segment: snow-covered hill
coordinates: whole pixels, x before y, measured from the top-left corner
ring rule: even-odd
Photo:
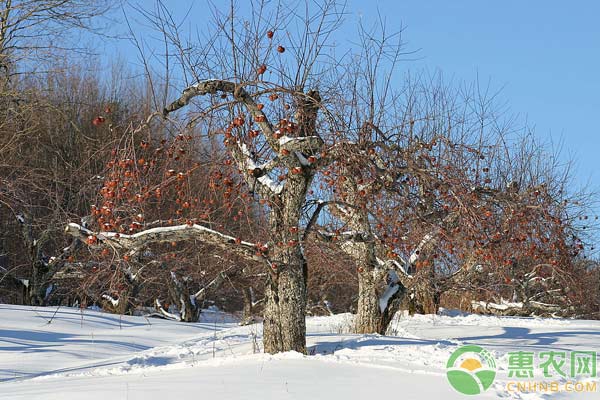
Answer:
[[[144,399],[356,399],[374,398],[427,399],[468,398],[453,389],[446,379],[446,364],[451,354],[461,345],[474,344],[491,351],[497,362],[497,375],[492,387],[480,396],[486,398],[600,398],[600,382],[597,377],[546,379],[535,365],[535,378],[521,381],[557,381],[562,387],[569,381],[579,381],[597,387],[596,391],[551,393],[507,391],[507,383],[516,380],[508,377],[509,353],[520,351],[539,353],[545,351],[565,352],[584,351],[600,352],[600,322],[545,319],[488,317],[472,315],[400,317],[393,322],[394,336],[347,334],[352,316],[346,314],[329,317],[315,317],[307,320],[309,356],[289,352],[272,356],[259,353],[261,345],[261,325],[238,326],[232,318],[222,313],[205,312],[201,323],[189,324],[139,317],[121,317],[89,310],[24,307],[0,304],[0,399]]]

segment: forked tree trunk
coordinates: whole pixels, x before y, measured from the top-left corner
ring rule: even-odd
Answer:
[[[271,269],[265,295],[264,326],[263,339],[265,352],[272,353],[291,351],[306,352],[305,333],[306,297],[306,263],[300,243],[299,226],[302,208],[305,202],[308,188],[315,173],[314,166],[310,165],[306,158],[320,153],[323,142],[316,133],[316,121],[321,99],[318,91],[312,90],[305,94],[299,94],[296,115],[297,130],[290,124],[289,140],[283,145],[279,137],[275,135],[273,127],[256,103],[254,98],[246,92],[243,86],[230,81],[206,80],[185,89],[181,97],[167,106],[163,111],[164,116],[185,106],[195,96],[224,92],[232,94],[237,101],[246,107],[264,134],[272,150],[281,155],[273,160],[288,171],[286,182],[282,188],[274,190],[272,184],[265,184],[263,180],[271,178],[264,175],[261,168],[254,168],[255,164],[250,153],[243,147],[231,144],[231,154],[235,159],[245,180],[253,190],[258,190],[258,194],[271,203],[269,221],[270,239],[268,253],[268,262]],[[293,141],[296,136],[304,140]],[[252,173],[248,173],[248,167],[252,168]],[[266,189],[256,183],[265,185]]]
[[[350,239],[342,244],[342,250],[354,260],[357,266],[359,287],[357,310],[354,322],[354,332],[359,334],[368,333],[385,334],[387,328],[399,306],[399,298],[404,297],[405,287],[397,280],[391,281],[381,290],[385,277],[396,276],[378,266],[374,237],[372,233],[367,210],[360,195],[355,177],[360,175],[355,174],[350,169],[346,173],[346,179],[344,184],[345,200],[355,207],[345,209],[339,216],[346,223],[351,230],[361,235],[360,239]]]

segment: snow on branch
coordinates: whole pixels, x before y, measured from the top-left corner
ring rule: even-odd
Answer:
[[[207,244],[213,245],[236,254],[246,259],[251,259],[257,261],[263,261],[268,252],[268,249],[257,249],[256,245],[252,243],[239,240],[233,237],[197,224],[172,226],[151,228],[131,235],[121,234],[113,232],[106,232],[96,233],[75,223],[70,223],[65,227],[65,232],[86,242],[89,237],[95,237],[98,245],[104,244],[119,249],[137,252],[152,243],[160,243],[195,239]]]
[[[263,185],[267,187],[269,190],[275,194],[279,194],[283,191],[284,185],[276,182],[267,175],[264,175],[258,178],[257,177],[257,182],[259,182]]]
[[[400,279],[395,270],[388,270],[388,274],[387,279],[388,283],[384,292],[379,299],[379,306],[382,313],[386,310],[388,306],[390,301],[393,297],[403,286],[400,281]]]
[[[426,248],[430,248],[436,244],[439,239],[440,235],[445,227],[449,224],[454,223],[458,215],[455,213],[448,213],[431,231],[423,236],[423,237],[412,252],[407,260],[406,269],[408,272],[411,266],[413,266],[423,253]]]
[[[422,239],[413,251],[409,257],[408,262],[408,266],[410,266],[414,264],[418,259],[425,246],[426,246],[431,243],[436,237],[436,235],[432,233],[427,233]]]
[[[378,257],[376,259],[377,263],[380,268],[388,269],[392,269],[402,274],[402,276],[407,278],[412,279],[412,275],[409,275],[405,268],[407,262],[397,255],[396,257],[400,260],[400,262],[396,260],[392,259],[383,260]]]
[[[524,303],[522,302],[511,302],[501,299],[500,303],[481,301],[476,301],[474,300],[470,303],[474,311],[476,311],[496,315],[550,315],[554,316],[562,311],[566,311],[560,305],[550,304],[532,301]]]
[[[286,150],[290,152],[313,153],[317,152],[323,144],[323,140],[317,136],[293,137],[284,136],[279,139],[280,150]]]
[[[155,299],[155,307],[158,311],[160,316],[169,320],[180,321],[181,321],[181,317],[179,315],[171,313],[167,310],[165,310],[161,302],[157,299]]]
[[[103,299],[111,303],[112,307],[117,308],[119,304],[119,300],[117,297],[116,299],[111,296],[107,294],[104,294],[100,297]]]
[[[246,145],[242,143],[238,143],[237,148],[232,151],[232,154],[238,164],[242,166],[241,170],[247,183],[251,189],[259,194],[263,197],[269,197],[274,194],[277,195],[281,193],[284,188],[284,184],[275,181],[269,177],[268,172],[277,166],[279,161],[277,157],[267,163],[261,164],[256,163]]]
[[[279,165],[279,159],[276,155],[272,160],[261,164],[257,164],[252,155],[252,154],[244,143],[238,143],[238,147],[241,153],[244,157],[244,163],[245,169],[250,170],[260,170],[259,172],[262,174],[269,172]]]
[[[163,111],[163,117],[187,105],[195,96],[212,95],[218,92],[231,94],[237,100],[246,106],[253,120],[259,127],[263,133],[270,147],[278,154],[283,150],[291,154],[295,154],[302,165],[308,164],[301,152],[314,154],[319,151],[323,144],[323,140],[317,136],[293,137],[285,137],[278,139],[271,123],[251,95],[247,92],[243,86],[230,81],[210,79],[201,81],[185,89],[180,98],[168,105]],[[262,197],[268,197],[279,194],[283,191],[284,185],[273,180],[267,173],[285,160],[278,157],[260,166],[248,150],[245,144],[236,141],[236,144],[230,147],[233,156],[242,172],[247,184]]]

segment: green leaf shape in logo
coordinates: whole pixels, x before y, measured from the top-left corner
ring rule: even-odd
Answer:
[[[451,355],[447,363],[447,377],[449,382],[454,389],[463,394],[470,395],[476,395],[488,389],[493,383],[496,373],[496,368],[495,361],[490,352],[478,346],[472,345],[467,345],[459,348]]]

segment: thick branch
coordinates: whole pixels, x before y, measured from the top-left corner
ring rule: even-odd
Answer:
[[[277,139],[272,125],[266,116],[259,108],[253,97],[241,86],[230,81],[220,80],[204,80],[185,89],[181,97],[170,104],[163,111],[163,117],[187,105],[193,97],[221,92],[232,94],[234,98],[244,104],[263,133],[269,145],[277,155],[284,150],[291,155],[273,159],[267,166],[267,170],[260,167],[252,157],[245,145],[234,139],[229,142],[231,152],[243,175],[248,185],[262,197],[265,198],[280,194],[283,189],[283,185],[274,181],[268,175],[268,169],[273,169],[277,164],[286,162],[282,159],[291,157],[296,154],[299,162],[304,165],[302,152],[313,154],[317,153],[324,143],[318,136],[311,136],[296,138],[285,137]]]
[[[220,92],[232,94],[236,100],[240,101],[244,104],[259,127],[265,136],[270,146],[277,152],[279,152],[279,142],[275,138],[272,124],[269,121],[266,116],[259,108],[257,104],[252,97],[241,85],[237,85],[233,82],[224,80],[205,80],[200,82],[185,89],[181,97],[170,104],[163,110],[163,117],[185,106],[195,97]]]
[[[96,238],[98,245],[104,244],[119,249],[130,251],[138,252],[150,244],[155,243],[161,243],[194,239],[202,242],[206,244],[213,245],[240,256],[245,259],[249,259],[257,261],[263,261],[268,251],[264,249],[257,249],[256,245],[250,242],[240,241],[235,238],[197,224],[191,225],[183,225],[153,228],[130,235],[120,234],[112,232],[106,232],[96,233],[75,223],[69,223],[65,229],[66,233],[86,241],[91,236]]]
[[[290,152],[297,152],[311,154],[318,152],[321,148],[323,144],[323,140],[317,136],[293,137],[283,136],[285,137],[280,138],[279,141],[280,150],[286,150]]]

